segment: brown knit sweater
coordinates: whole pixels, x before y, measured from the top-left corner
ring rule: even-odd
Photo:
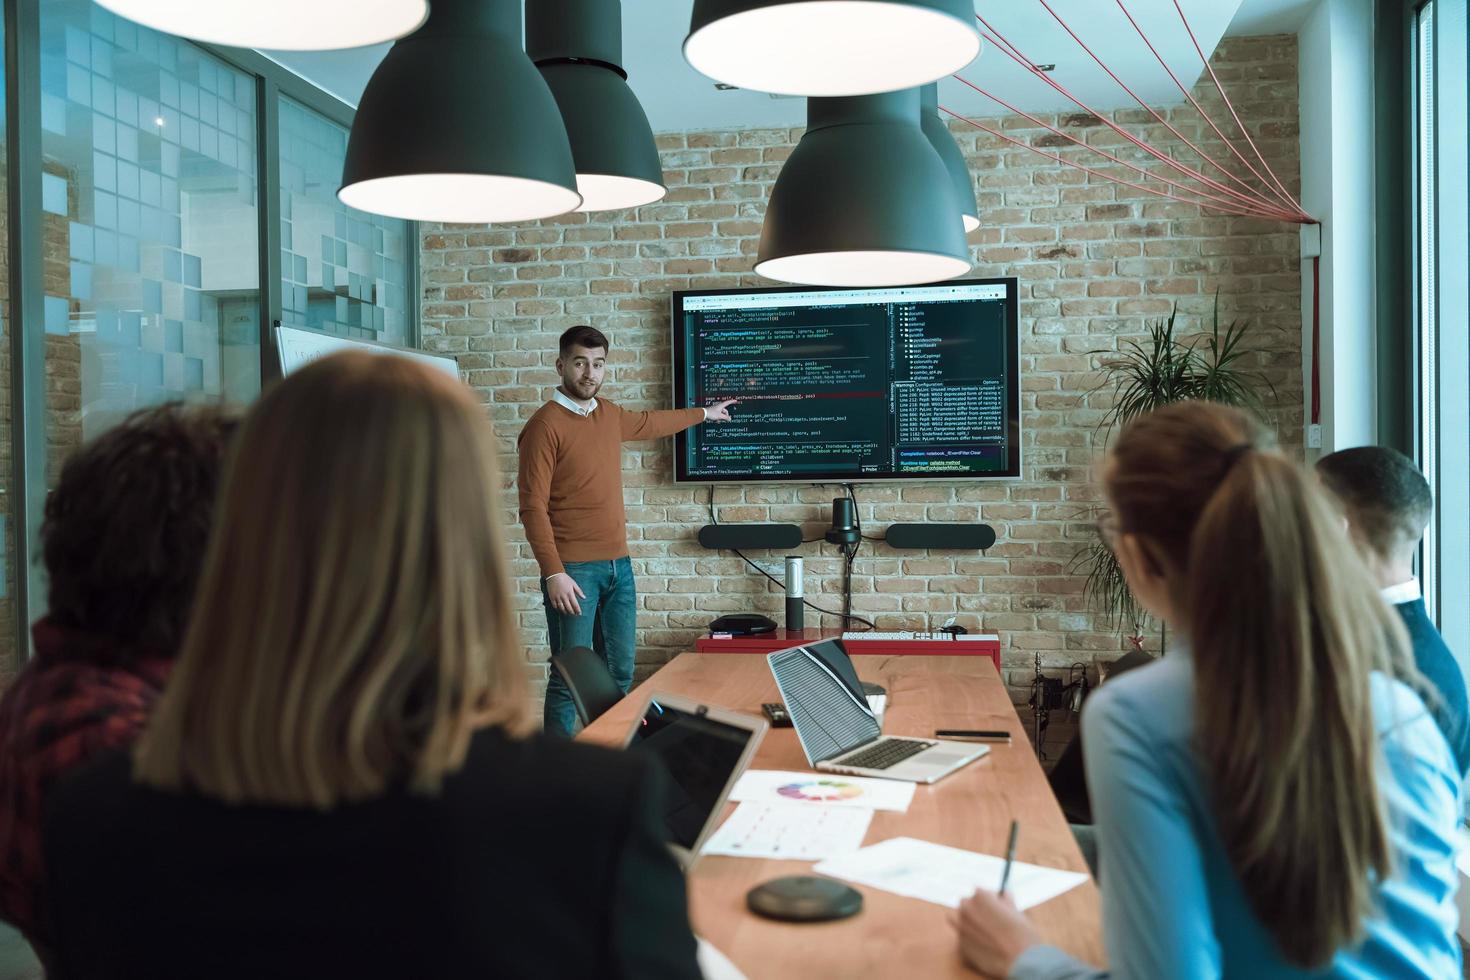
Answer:
[[[548,402],[529,419],[519,437],[519,505],[521,521],[543,577],[564,571],[563,561],[613,560],[628,554],[621,472],[621,442],[665,437],[705,420],[702,408],[645,412],[626,411],[610,401],[598,399],[596,409],[585,418],[554,402]]]

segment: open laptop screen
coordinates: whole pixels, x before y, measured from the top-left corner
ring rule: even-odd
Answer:
[[[770,654],[768,661],[804,751],[813,766],[880,737],[881,726],[868,705],[851,662],[837,640],[824,641]]]
[[[671,779],[666,821],[670,843],[693,851],[714,809],[719,803],[755,732],[677,708],[654,697],[628,743],[628,750],[648,753],[658,757]]]

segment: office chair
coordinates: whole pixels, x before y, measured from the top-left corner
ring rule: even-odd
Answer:
[[[569,691],[576,711],[583,726],[589,725],[620,700],[623,696],[602,658],[588,647],[571,647],[551,657],[551,665],[561,676]]]
[[[1068,822],[1074,824],[1092,824],[1091,802],[1085,782],[1083,748],[1079,730],[1063,751],[1048,776],[1048,780]],[[1107,674],[1107,678],[1113,678],[1127,671],[1151,662],[1155,659],[1151,654],[1135,650],[1128,653],[1112,664]]]

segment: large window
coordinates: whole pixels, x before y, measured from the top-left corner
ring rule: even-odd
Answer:
[[[415,226],[354,211],[336,201],[352,109],[259,53],[199,44],[141,27],[88,0],[6,0],[5,31],[12,36],[0,91],[0,159],[9,170],[0,199],[0,242],[0,269],[0,475],[0,691],[28,653],[28,625],[45,613],[46,583],[38,552],[38,532],[46,495],[68,454],[129,412],[165,401],[249,403],[279,370],[269,326],[275,321],[360,340],[411,346],[417,343]]]
[[[142,28],[84,0],[46,0],[41,9],[43,198],[46,271],[45,323],[48,394],[49,484],[65,454],[136,408],[169,400],[221,399],[244,404],[259,390],[259,289],[255,81],[185,41]]]
[[[347,207],[337,199],[349,131],[288,97],[281,97],[279,109],[281,197],[282,322],[357,339],[403,345],[408,343],[409,234],[406,221],[373,215]]]
[[[1467,154],[1467,65],[1466,0],[1429,0],[1416,8],[1412,24],[1414,251],[1415,372],[1417,395],[1416,450],[1436,495],[1436,516],[1425,538],[1422,573],[1427,600],[1453,650],[1470,651],[1470,339],[1470,197],[1470,158]]]

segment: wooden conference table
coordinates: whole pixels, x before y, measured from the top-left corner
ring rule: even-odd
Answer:
[[[907,813],[876,812],[864,842],[866,846],[891,837],[905,836],[1002,856],[1011,819],[1020,821],[1017,861],[1086,872],[1086,866],[992,662],[986,657],[853,656],[859,678],[882,685],[889,692],[884,734],[932,737],[935,728],[1008,728],[1013,742],[993,745],[988,756],[931,786],[919,786]],[[946,907],[859,885],[865,904],[859,915],[836,923],[793,925],[759,918],[746,910],[745,895],[751,887],[777,876],[810,873],[811,863],[709,856],[698,859],[688,881],[694,930],[727,955],[752,980],[774,977],[974,977],[962,964]],[[764,657],[685,653],[671,661],[585,730],[581,739],[618,746],[653,691],[679,694],[711,704],[759,715],[761,703],[781,700]],[[1093,964],[1104,964],[1098,892],[1090,880],[1027,913],[1047,941]],[[770,729],[751,768],[809,771],[793,728]]]

